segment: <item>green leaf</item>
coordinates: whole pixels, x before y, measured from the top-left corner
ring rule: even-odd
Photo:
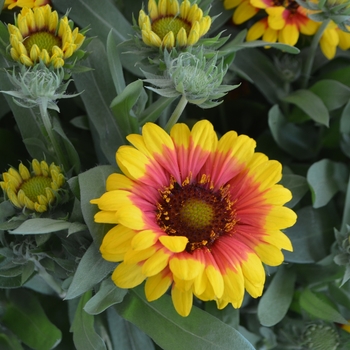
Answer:
[[[21,134],[24,143],[26,147],[28,152],[32,158],[42,159],[44,154],[46,158],[45,159],[48,164],[54,161],[53,157],[45,146],[43,148],[39,145],[46,145],[46,140],[36,120],[39,113],[39,108],[25,108],[21,107],[14,102],[12,97],[6,94],[5,98],[12,111]],[[4,71],[0,71],[0,90],[5,91],[10,91],[15,89],[7,77],[6,73]],[[29,140],[35,140],[35,142],[29,142]]]
[[[1,329],[0,338],[0,349],[5,350],[23,350],[23,348],[20,342],[16,336],[8,330],[3,328]],[[0,8],[1,10],[1,6]]]
[[[10,233],[15,234],[42,234],[64,230],[69,228],[73,224],[64,220],[58,220],[46,218],[35,218],[33,219],[29,219],[23,222],[19,227],[14,230],[10,231]]]
[[[331,322],[336,322],[342,324],[347,324],[348,322],[339,312],[338,310],[333,307],[333,306],[326,302],[316,294],[309,289],[305,289],[300,296],[300,306],[311,315],[319,319]]]
[[[350,111],[350,101],[349,101],[344,108],[342,114],[341,113],[340,127],[340,131],[341,133],[350,134],[350,117],[349,119]]]
[[[9,288],[17,288],[21,286],[22,286],[22,279],[21,275],[17,275],[19,276],[11,277],[0,277],[0,288],[8,289]]]
[[[102,194],[106,192],[106,180],[109,175],[116,172],[116,168],[111,166],[98,166],[78,175],[81,198],[81,208],[83,216],[85,222],[88,227],[89,231],[93,238],[96,245],[100,246],[103,238],[106,232],[106,227],[109,227],[109,225],[95,223],[94,219],[94,215],[99,211],[98,206],[90,203],[90,200],[95,199],[101,197]]]
[[[37,299],[30,293],[22,289],[10,291],[9,298],[10,303],[7,306],[2,322],[10,330],[24,343],[32,349],[43,350],[48,350],[54,348],[61,340],[61,331],[53,324],[49,320]]]
[[[271,104],[278,103],[279,99],[284,93],[284,89],[283,87],[284,83],[280,77],[276,73],[276,68],[268,57],[268,56],[255,49],[250,49],[248,55],[246,51],[238,52],[233,63],[229,69],[243,71],[256,86],[259,90]]]
[[[291,174],[284,174],[280,182],[283,186],[289,189],[292,193],[292,200],[287,203],[286,204],[287,207],[292,208],[300,201],[307,192],[309,189],[307,182],[305,177],[299,175]]]
[[[102,258],[101,254],[98,249],[94,243],[92,243],[81,259],[78,266],[73,278],[72,282],[67,292],[65,299],[72,299],[84,293],[89,290],[102,280],[115,268],[116,264],[108,262]]]
[[[327,204],[336,193],[340,190],[345,190],[346,188],[348,177],[348,171],[346,166],[342,163],[334,162],[328,159],[324,159],[311,165],[307,173],[307,180],[311,188],[313,196],[313,207],[318,208],[323,206]]]
[[[102,339],[96,332],[94,328],[94,316],[90,315],[84,311],[84,306],[91,296],[91,291],[85,293],[80,299],[78,306],[75,313],[74,320],[71,327],[71,332],[73,332],[73,338],[74,344],[77,350],[105,350],[106,347]]]
[[[119,314],[127,320],[133,323],[147,334],[162,348],[169,350],[179,350],[179,343],[183,349],[216,349],[239,350],[254,350],[253,346],[237,331],[210,314],[194,306],[188,317],[183,317],[177,314],[172,304],[171,297],[165,294],[159,299],[150,303],[146,299],[143,290],[145,286],[141,285],[131,290],[122,303],[118,304],[114,306]]]
[[[143,332],[137,327],[133,324],[125,320],[125,319],[118,315],[114,308],[108,308],[106,312],[107,313],[107,317],[111,340],[114,346],[113,349],[124,350],[154,350],[155,346],[150,337]]]
[[[347,86],[335,80],[326,79],[316,82],[310,89],[313,93],[319,96],[329,111],[336,109],[342,106],[349,101],[350,97],[350,87]]]
[[[85,65],[94,69],[83,74],[74,74],[74,81],[79,91],[83,91],[81,97],[84,103],[91,126],[96,132],[92,134],[95,139],[95,147],[98,147],[106,159],[101,159],[101,162],[107,159],[110,164],[115,164],[115,153],[119,146],[125,143],[124,135],[117,123],[109,107],[111,102],[115,96],[115,90],[113,81],[109,72],[105,68],[104,62],[107,62],[107,55],[104,46],[98,39],[94,39],[88,47],[92,52],[84,62]]]
[[[139,128],[137,117],[134,112],[133,108],[136,104],[142,93],[145,93],[143,88],[143,84],[142,80],[137,80],[126,86],[126,88],[116,97],[115,97],[111,103],[111,109],[114,115],[117,120],[118,125],[120,125],[123,132],[127,135],[131,133],[137,133]]]
[[[293,248],[293,252],[284,251],[285,260],[289,262],[300,263],[313,263],[320,260],[329,254],[330,247],[332,243],[333,228],[337,223],[337,215],[333,207],[327,206],[317,209],[308,206],[296,211],[298,218],[296,224],[292,227],[284,230],[292,242]]]
[[[84,309],[88,314],[94,315],[98,314],[102,312],[112,305],[122,302],[123,299],[127,292],[127,289],[122,289],[117,287],[111,279],[108,278],[101,282],[101,286],[98,292],[85,304]]]
[[[114,84],[116,91],[118,95],[122,93],[126,86],[123,72],[123,68],[120,59],[121,52],[118,48],[113,37],[112,32],[109,32],[107,39],[107,43],[106,46],[108,62],[110,71]]]
[[[295,270],[285,268],[283,265],[278,268],[277,272],[267,290],[263,295],[259,302],[258,309],[258,317],[262,325],[268,327],[273,326],[282,320],[286,314],[288,310],[292,300],[294,292],[294,285],[296,278]]]
[[[170,98],[169,98],[161,96],[141,113],[139,117],[139,125],[143,125],[147,122],[155,122],[165,109],[170,106],[172,102],[174,102],[177,98],[178,97]]]
[[[294,92],[282,98],[282,100],[294,104],[304,111],[311,119],[321,124],[328,126],[329,124],[329,114],[327,109],[320,97],[319,97],[314,93],[308,90],[302,89]]]
[[[315,133],[315,128],[306,126],[300,127],[288,122],[281,112],[278,106],[274,105],[269,112],[268,121],[271,132],[274,139],[281,149],[298,159],[302,160],[314,157],[318,152],[320,145],[319,135]]]

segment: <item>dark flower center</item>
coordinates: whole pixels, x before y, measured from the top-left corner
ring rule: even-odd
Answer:
[[[203,175],[199,182],[190,182],[189,177],[180,185],[172,179],[169,186],[160,191],[161,198],[157,205],[157,223],[168,235],[175,236],[186,236],[189,241],[185,250],[192,253],[194,250],[204,248],[210,249],[214,243],[216,239],[225,234],[232,234],[236,221],[236,216],[234,206],[234,202],[230,200],[229,185],[223,187],[216,191],[214,191],[207,176]]]

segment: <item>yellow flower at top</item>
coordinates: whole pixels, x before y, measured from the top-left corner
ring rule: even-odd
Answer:
[[[174,47],[182,47],[191,46],[197,43],[200,38],[207,33],[211,25],[211,17],[207,15],[205,17],[202,11],[197,4],[191,5],[190,0],[184,0],[180,5],[178,0],[159,0],[157,5],[156,0],[149,0],[148,5],[148,16],[142,9],[139,14],[138,23],[141,30],[143,42],[148,46],[159,47],[170,49]]]
[[[264,35],[267,30],[275,34],[269,33],[269,37],[275,37],[279,42],[294,46],[298,41],[300,33],[308,35],[314,35],[318,28],[318,24],[312,20],[307,15],[307,10],[299,5],[295,0],[279,0],[275,1],[271,0],[250,0],[250,2],[255,8],[265,9],[268,16],[267,21],[264,19],[258,22],[249,29],[247,36],[247,40],[255,40],[259,37]]]
[[[6,172],[2,174],[3,181],[0,181],[0,186],[14,206],[21,209],[26,208],[40,213],[48,210],[50,204],[54,202],[56,198],[56,193],[62,186],[65,180],[60,167],[53,163],[49,165],[44,161],[39,162],[38,160],[34,159],[32,161],[32,166],[33,172],[31,173],[26,166],[21,163],[18,170],[11,168]]]
[[[229,304],[236,308],[241,306],[245,290],[254,298],[261,296],[265,280],[264,264],[279,266],[284,260],[282,249],[292,251],[291,242],[281,230],[295,224],[297,214],[283,205],[291,199],[291,192],[278,183],[281,178],[281,164],[254,150],[256,145],[254,140],[245,135],[240,135],[230,130],[219,139],[210,122],[203,120],[196,123],[191,130],[184,124],[176,124],[168,134],[156,124],[146,123],[142,129],[142,135],[132,134],[127,137],[131,145],[121,146],[116,155],[117,163],[124,174],[112,173],[106,180],[106,192],[99,198],[90,201],[101,209],[95,215],[95,222],[114,224],[104,237],[100,250],[104,259],[120,263],[113,272],[112,279],[119,288],[132,288],[145,281],[145,293],[148,301],[159,299],[170,287],[174,307],[180,315],[187,316],[191,310],[194,296],[204,301],[215,300],[220,310]]]
[[[47,4],[50,4],[50,0],[5,0],[4,4],[4,8],[12,9],[16,7],[21,7],[21,8],[25,7],[32,8],[43,6]]]
[[[330,21],[322,35],[320,39],[320,47],[324,55],[330,60],[335,57],[337,46],[344,51],[350,49],[350,33],[342,31],[337,25],[337,24],[332,21]],[[350,30],[350,26],[347,26],[347,29]]]
[[[10,34],[10,41],[11,47],[10,52],[13,59],[27,66],[32,66],[42,60],[46,66],[52,65],[56,68],[60,68],[65,64],[65,60],[72,56],[75,51],[79,49],[85,39],[84,35],[80,33],[78,28],[72,30],[67,17],[63,16],[60,20],[56,11],[52,11],[49,5],[43,6],[32,9],[24,7],[17,16],[15,25],[8,24],[8,30]]]

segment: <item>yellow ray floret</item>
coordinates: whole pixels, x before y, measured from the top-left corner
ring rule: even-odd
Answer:
[[[10,36],[10,43],[11,45],[10,52],[13,59],[27,66],[32,66],[40,61],[44,62],[47,66],[52,65],[56,68],[62,67],[67,59],[71,57],[75,51],[79,49],[85,40],[85,36],[79,32],[78,28],[72,30],[67,17],[59,18],[56,11],[52,11],[49,5],[33,8],[23,8],[16,18],[15,25],[9,24],[8,29]]]

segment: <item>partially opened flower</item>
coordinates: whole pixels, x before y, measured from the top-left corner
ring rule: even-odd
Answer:
[[[53,163],[49,165],[44,161],[39,162],[38,160],[34,159],[32,161],[32,172],[30,172],[28,168],[21,163],[19,166],[18,170],[11,168],[6,172],[2,174],[3,179],[0,183],[1,187],[14,206],[21,209],[26,208],[41,213],[47,211],[56,198],[56,193],[62,186],[65,180],[60,167]]]
[[[225,95],[229,91],[238,87],[240,85],[223,85],[222,82],[228,68],[223,66],[223,59],[218,61],[217,55],[207,61],[201,49],[190,52],[182,52],[176,58],[172,58],[171,54],[164,50],[164,56],[165,70],[161,76],[143,71],[146,78],[145,81],[156,87],[147,87],[160,95],[167,97],[171,97],[184,96],[188,102],[198,105],[202,108],[209,108],[214,107],[223,101],[216,101]]]
[[[11,47],[10,52],[13,59],[27,66],[32,66],[40,61],[44,62],[47,66],[51,65],[56,68],[62,67],[67,59],[71,57],[81,46],[85,39],[84,35],[80,33],[78,28],[72,30],[68,18],[65,16],[59,19],[57,11],[52,11],[50,6],[46,5],[32,9],[28,8],[23,8],[16,18],[15,25],[8,24],[8,28],[10,35],[10,41]]]
[[[146,123],[142,130],[142,135],[130,134],[127,140],[134,146],[121,146],[116,155],[117,163],[124,174],[113,173],[107,178],[106,191],[100,198],[90,201],[101,209],[95,216],[95,222],[114,224],[104,238],[100,249],[103,257],[109,261],[121,262],[112,274],[112,278],[116,285],[122,288],[133,288],[146,280],[145,287],[146,298],[150,301],[158,299],[171,287],[171,294],[175,308],[180,315],[186,316],[190,313],[194,295],[204,301],[215,300],[220,309],[230,303],[237,308],[241,306],[245,289],[254,299],[262,294],[265,278],[263,263],[274,266],[281,264],[284,259],[281,249],[292,250],[291,242],[281,230],[294,224],[296,220],[295,212],[283,206],[291,197],[290,191],[277,183],[281,178],[281,164],[260,153],[254,153],[255,141],[247,136],[230,131],[219,140],[211,124],[205,120],[196,123],[191,131],[185,124],[176,124],[169,135],[156,124]]]
[[[182,47],[191,46],[197,43],[200,38],[207,33],[211,25],[211,17],[203,14],[203,11],[195,4],[191,5],[190,0],[183,0],[180,5],[178,0],[159,0],[157,5],[156,0],[148,0],[148,15],[142,10],[140,11],[138,21],[142,36],[142,40],[146,45],[156,47],[164,47],[168,49],[175,47]]]
[[[4,4],[4,8],[12,9],[16,7],[21,7],[21,8],[25,7],[32,8],[43,6],[47,4],[50,4],[50,0],[5,0]]]

